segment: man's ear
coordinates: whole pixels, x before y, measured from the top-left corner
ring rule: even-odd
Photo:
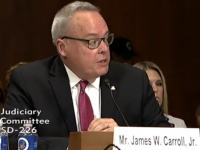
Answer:
[[[56,41],[56,45],[58,52],[61,56],[66,57],[66,53],[65,50],[67,45],[66,44],[62,39],[57,39]]]

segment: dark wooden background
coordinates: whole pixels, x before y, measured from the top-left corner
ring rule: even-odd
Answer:
[[[199,42],[200,30],[200,20],[199,16],[200,12],[200,0],[113,0],[89,0],[94,4],[100,7],[111,31],[118,36],[123,36],[131,39],[135,49],[140,55],[134,61],[150,60],[158,64],[161,68],[166,76],[169,95],[169,107],[172,115],[184,119],[188,127],[196,127],[195,116],[195,109],[199,103],[200,83],[200,73],[199,68],[200,62],[199,58],[200,50]],[[56,53],[55,47],[53,45],[51,39],[51,26],[53,18],[58,9],[70,2],[69,0],[0,0],[0,79],[5,86],[5,74],[9,67],[21,61],[32,61],[48,57]]]

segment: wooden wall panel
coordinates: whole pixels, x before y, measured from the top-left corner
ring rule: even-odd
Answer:
[[[164,1],[156,0],[100,0],[89,0],[94,4],[100,7],[102,14],[107,22],[111,32],[115,33],[118,36],[123,36],[131,39],[135,49],[140,55],[134,61],[150,60],[158,64],[165,74],[167,81],[169,96],[169,105],[171,114],[185,120],[186,124],[190,127],[195,127],[196,125],[194,114],[196,108],[199,103],[200,83],[199,59],[200,51],[199,41],[200,29],[199,30],[200,22],[199,18],[200,10],[200,1],[196,0],[162,0]],[[73,1],[65,0],[55,0],[49,1],[45,0],[41,1],[37,0],[1,0],[0,5],[0,78],[5,85],[5,73],[11,65],[13,65],[21,61],[32,61],[48,57],[56,53],[56,51],[51,41],[51,26],[54,15],[64,5]]]

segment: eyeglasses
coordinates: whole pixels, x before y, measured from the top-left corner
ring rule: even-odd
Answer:
[[[64,36],[60,39],[68,39],[82,41],[87,42],[88,48],[90,49],[94,49],[98,48],[102,41],[103,39],[103,42],[107,45],[113,44],[112,43],[114,39],[114,34],[110,34],[102,38],[90,39],[92,40],[82,39],[70,37]]]

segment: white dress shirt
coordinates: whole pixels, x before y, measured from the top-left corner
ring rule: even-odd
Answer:
[[[185,124],[184,120],[183,120],[179,118],[177,118],[167,114],[164,114],[164,116],[168,118],[168,122],[174,124],[175,126],[173,127],[178,128],[187,128],[186,124]]]
[[[94,116],[96,118],[100,118],[101,116],[101,109],[100,92],[100,77],[97,77],[94,82],[87,81],[89,82],[89,83],[85,90],[86,93],[90,99],[93,110]],[[75,116],[77,128],[78,131],[80,131],[80,121],[79,117],[78,102],[79,94],[80,90],[80,86],[79,82],[82,80],[74,74],[66,65],[64,65],[68,75],[69,79],[70,86],[72,95],[72,99],[73,103]]]

